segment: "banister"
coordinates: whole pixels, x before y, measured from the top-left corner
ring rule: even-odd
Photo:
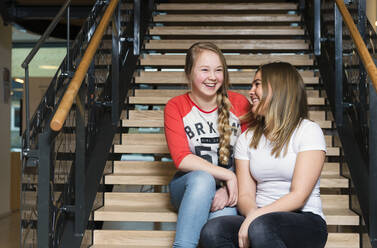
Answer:
[[[336,3],[345,23],[350,31],[351,36],[356,46],[358,52],[371,80],[375,90],[376,90],[377,93],[377,69],[375,64],[362,38],[359,33],[355,24],[352,17],[351,16],[344,3],[343,0],[335,0]]]
[[[59,22],[63,15],[65,11],[69,6],[71,2],[71,0],[67,0],[61,8],[58,13],[49,25],[48,27],[41,37],[37,42],[33,49],[30,51],[28,55],[23,62],[21,66],[25,69],[38,51],[47,38],[49,37],[51,33]],[[70,21],[68,20],[67,20],[68,22]]]
[[[52,119],[50,124],[50,128],[55,131],[59,131],[62,127],[66,119],[80,88],[83,80],[102,39],[105,31],[108,25],[119,0],[112,0],[106,10],[89,44],[79,65],[64,95],[59,105],[57,110]]]

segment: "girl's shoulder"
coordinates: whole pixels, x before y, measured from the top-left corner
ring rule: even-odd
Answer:
[[[318,124],[310,120],[306,119],[305,119],[303,120],[302,120],[293,137],[293,144],[296,149],[295,148],[296,151],[315,150],[322,150],[326,151],[326,143],[324,137],[323,131],[322,130]]]
[[[233,91],[229,91],[227,92],[228,94],[229,99],[232,103],[233,101],[238,102],[236,101],[244,102],[248,102],[248,99],[243,95],[239,93]]]
[[[231,112],[235,113],[237,116],[241,116],[245,114],[249,111],[251,106],[249,100],[243,95],[239,93],[231,91],[228,91],[228,98],[232,105]]]
[[[170,113],[174,113],[184,116],[192,109],[193,105],[193,104],[188,95],[188,93],[184,93],[186,94],[179,95],[172,98],[168,101],[165,107],[164,111],[165,113],[169,112]]]
[[[318,124],[313,121],[312,121],[308,119],[303,119],[300,123],[298,127],[297,126],[297,131],[302,132],[308,132],[316,130],[322,130]]]

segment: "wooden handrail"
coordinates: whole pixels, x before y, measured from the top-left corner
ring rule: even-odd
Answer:
[[[65,121],[72,106],[74,100],[77,95],[87,71],[98,48],[111,17],[119,1],[120,0],[111,0],[93,36],[75,73],[66,91],[50,124],[50,128],[55,131],[60,131]]]
[[[351,36],[356,46],[359,55],[368,73],[374,87],[377,92],[377,69],[375,64],[357,28],[349,12],[344,3],[344,0],[335,0],[336,3],[345,23],[350,31]]]

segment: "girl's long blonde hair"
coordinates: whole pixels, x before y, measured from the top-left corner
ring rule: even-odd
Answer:
[[[245,117],[246,121],[250,123],[248,130],[255,132],[249,146],[256,149],[263,134],[272,143],[273,148],[270,154],[279,157],[284,148],[283,157],[287,152],[287,146],[294,131],[303,119],[308,118],[307,101],[307,97],[303,80],[301,76],[298,72],[291,64],[284,62],[275,62],[263,65],[257,70],[261,72],[263,95],[255,112],[260,113],[264,110],[264,116],[254,114],[250,111]],[[267,95],[269,94],[269,85],[272,92],[270,101],[266,102]]]
[[[226,61],[224,56],[219,48],[214,44],[210,42],[197,42],[192,45],[189,49],[186,55],[185,66],[185,75],[189,82],[191,82],[192,74],[192,70],[196,61],[200,54],[203,50],[210,51],[216,53],[219,57],[223,67],[223,76],[224,80],[222,86],[217,92],[217,96],[216,100],[218,109],[218,129],[220,138],[219,145],[219,162],[223,165],[228,165],[230,156],[230,139],[232,130],[229,121],[229,113],[231,108],[231,104],[228,98],[227,92],[229,88],[229,76]]]

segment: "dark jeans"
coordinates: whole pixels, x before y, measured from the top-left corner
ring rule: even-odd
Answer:
[[[308,212],[295,211],[297,212],[278,212],[266,214],[258,217],[249,225],[248,234],[250,244],[252,248],[323,248],[327,240],[327,226],[325,221],[318,215]],[[238,248],[238,232],[241,225],[245,218],[242,216],[223,216],[209,220],[203,228],[201,232],[200,243],[200,247],[205,248]]]

